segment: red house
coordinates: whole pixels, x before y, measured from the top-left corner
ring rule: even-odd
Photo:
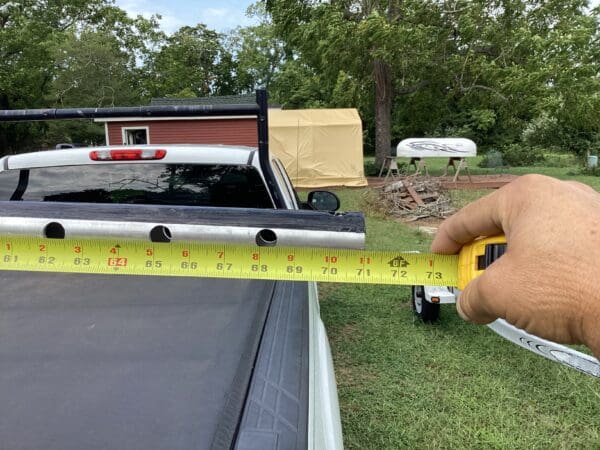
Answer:
[[[105,137],[107,145],[156,144],[213,144],[240,145],[256,147],[258,144],[256,118],[231,116],[229,117],[200,117],[178,118],[111,118],[95,119],[95,122],[105,123]],[[178,105],[250,104],[256,103],[255,94],[249,95],[225,96],[218,96],[198,98],[156,98],[151,101],[151,106]]]

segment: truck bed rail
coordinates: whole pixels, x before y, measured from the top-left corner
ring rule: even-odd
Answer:
[[[334,214],[316,211],[176,206],[42,202],[26,202],[4,201],[0,203],[0,234],[32,236],[59,239],[64,238],[131,239],[158,242],[183,241],[221,242],[268,246],[354,248],[364,248],[365,224],[362,213]]]

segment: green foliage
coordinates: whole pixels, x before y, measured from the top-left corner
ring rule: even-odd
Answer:
[[[541,115],[533,119],[524,129],[522,135],[522,140],[526,145],[543,147],[556,152],[568,151],[580,156],[584,156],[589,152],[597,151],[600,146],[600,132],[593,129],[586,130],[582,129],[575,129],[564,123],[557,116],[550,116],[547,112],[543,112]]]
[[[551,148],[559,142],[563,140],[562,137],[557,136],[557,132],[560,132],[557,118],[550,116],[544,111],[540,116],[533,118],[524,129],[522,135],[522,141],[526,144],[532,146],[543,146],[549,148]]]
[[[189,97],[252,92],[258,86],[268,87],[272,101],[286,108],[357,107],[363,120],[366,152],[377,150],[378,158],[401,138],[425,136],[463,136],[473,139],[480,149],[500,148],[512,158],[529,161],[538,147],[554,153],[567,151],[581,156],[600,149],[600,56],[599,9],[588,9],[584,0],[545,1],[539,0],[424,2],[419,0],[351,1],[264,0],[248,9],[259,20],[257,25],[237,29],[225,37],[202,24],[187,26],[167,37],[157,29],[157,18],[131,18],[109,0],[24,0],[1,3],[0,17],[0,108],[67,106],[97,106],[143,104],[155,96]],[[75,130],[65,125],[0,125],[0,152],[20,151],[42,143],[43,132],[66,141]],[[93,127],[84,126],[90,143],[101,135]],[[511,144],[528,150],[515,151]]]
[[[478,163],[478,167],[487,168],[492,168],[496,169],[505,166],[503,154],[499,151],[494,149],[489,149],[483,157]]]
[[[65,107],[74,107],[82,105],[100,107],[136,104],[142,93],[132,88],[133,84],[131,69],[132,64],[131,55],[124,50],[115,36],[109,33],[97,31],[86,30],[77,34],[71,33],[54,51],[54,61],[59,70],[51,85],[52,103]]]
[[[45,129],[38,145],[42,147],[54,148],[57,143],[73,143],[85,145],[104,145],[105,141],[105,130],[103,124],[92,122],[94,121],[57,121],[45,123]]]
[[[581,164],[581,159],[575,155],[571,153],[559,153],[554,152],[550,153],[544,153],[544,166],[549,167],[562,168],[573,167]]]
[[[579,172],[584,175],[588,175],[593,176],[600,177],[600,167],[596,167],[588,168],[590,167],[585,167]]]
[[[0,11],[0,108],[37,108],[78,103],[77,106],[95,106],[101,98],[104,105],[112,96],[111,89],[131,92],[132,101],[139,101],[139,92],[131,89],[136,83],[128,75],[134,71],[135,57],[144,51],[147,43],[156,37],[156,22],[154,18],[147,20],[140,17],[133,20],[107,0],[68,0],[64,1],[34,0],[22,0],[17,2],[1,2]],[[48,124],[1,124],[0,129],[0,153],[18,152],[38,146],[47,140],[42,136],[48,129]],[[108,62],[111,69],[119,69],[114,73],[102,66]],[[126,60],[119,53],[126,49],[129,56]],[[83,105],[79,102],[93,99],[92,103]],[[82,94],[85,98],[78,98],[76,94]],[[94,96],[94,88],[100,89]]]
[[[199,97],[206,96],[210,94],[226,95],[235,93],[233,74],[234,63],[232,55],[226,49],[222,41],[224,37],[202,24],[198,24],[194,27],[184,26],[172,35],[166,38],[163,46],[156,52],[149,56],[146,70],[148,75],[145,84],[150,96],[154,97],[176,95],[183,92],[190,92]]]
[[[273,27],[268,23],[264,22],[256,26],[235,29],[229,37],[227,45],[230,53],[234,56],[236,63],[235,72],[236,82],[240,92],[251,92],[259,87],[263,87],[270,91],[274,80],[285,61],[285,51],[283,42],[274,36]]]
[[[395,1],[309,2],[302,0],[268,0],[265,5],[272,16],[275,31],[296,58],[296,64],[311,74],[305,85],[296,84],[305,94],[298,96],[295,90],[282,92],[295,98],[293,105],[304,106],[317,100],[324,105],[344,105],[353,100],[360,111],[367,129],[366,149],[371,146],[377,119],[374,110],[380,90],[374,70],[377,60],[385,66],[393,87],[391,94],[393,100],[391,142],[413,136],[438,136],[457,135],[473,138],[481,148],[500,147],[522,142],[551,149],[565,148],[581,153],[594,142],[600,124],[597,118],[600,104],[599,69],[598,11],[588,10],[583,0],[549,2],[541,0],[514,0],[507,2],[470,1],[444,2]],[[556,122],[555,135],[541,142],[536,137],[533,143],[522,139],[545,113]]]
[[[510,144],[502,149],[503,160],[506,165],[513,166],[535,166],[545,161],[545,158],[543,149],[539,147],[528,146],[523,144]]]
[[[340,70],[336,79],[334,87],[331,94],[330,106],[336,108],[351,108],[357,105],[360,93],[360,82],[354,78],[349,74],[342,70]]]
[[[286,62],[278,74],[275,82],[271,91],[272,99],[288,109],[307,108],[316,108],[329,106],[326,100],[327,96],[320,76],[312,69],[299,61],[292,60]]]
[[[517,167],[523,167],[529,165],[536,166],[540,164],[548,168],[572,168],[581,165],[581,159],[572,153],[548,151],[541,147],[531,146],[524,144],[514,144],[503,150],[509,156],[507,161],[503,153],[495,149],[491,149],[486,152],[478,163],[478,167],[495,169],[504,168],[508,166]]]
[[[364,172],[365,176],[370,177],[378,176],[381,166],[378,166],[374,160],[370,159],[366,159],[364,163]]]

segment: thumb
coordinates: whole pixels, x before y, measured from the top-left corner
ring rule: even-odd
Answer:
[[[510,284],[509,279],[509,270],[508,255],[505,254],[498,260],[488,267],[483,274],[471,281],[462,292],[457,300],[456,306],[459,316],[464,319],[479,324],[488,324],[501,317],[505,317],[505,313],[506,307],[511,298],[509,291]]]

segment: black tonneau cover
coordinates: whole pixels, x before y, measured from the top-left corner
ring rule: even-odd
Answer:
[[[199,279],[126,276],[1,272],[2,294],[0,301],[0,447],[10,449],[192,449],[208,448],[234,442],[265,321],[276,283],[266,281]]]

